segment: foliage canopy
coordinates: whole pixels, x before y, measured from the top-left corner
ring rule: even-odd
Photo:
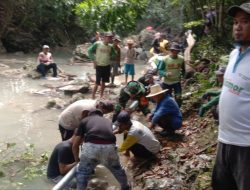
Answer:
[[[121,34],[134,29],[136,25],[136,21],[141,17],[147,6],[149,1],[147,0],[95,0],[97,1],[89,0],[85,0],[77,5],[75,10],[77,15],[80,17],[81,23],[84,26],[88,26],[90,33],[97,30],[114,31]]]

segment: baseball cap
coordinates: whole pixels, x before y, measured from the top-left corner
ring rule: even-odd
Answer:
[[[43,45],[43,49],[49,49],[49,46],[47,45]]]
[[[122,123],[126,123],[130,121],[130,117],[129,113],[125,111],[121,111],[118,115],[117,117],[117,121],[114,123],[117,127],[118,126]]]
[[[169,49],[172,50],[181,51],[181,48],[179,44],[175,43],[171,44],[171,45]]]
[[[116,40],[120,42],[121,42],[121,40],[119,36],[117,34],[114,38],[114,40]]]
[[[243,11],[247,13],[248,14],[250,14],[250,3],[244,3],[239,6],[235,5],[230,7],[228,10],[228,15],[234,17],[237,12],[239,11]]]
[[[149,74],[146,74],[144,75],[145,79],[145,81],[149,81],[152,77],[153,79],[153,74],[147,73]]]

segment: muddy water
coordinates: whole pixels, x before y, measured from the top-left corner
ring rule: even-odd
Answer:
[[[20,76],[21,75],[12,74],[14,75],[0,75],[0,130],[0,143],[7,142],[13,143],[13,142],[17,143],[16,147],[20,150],[24,150],[27,144],[34,144],[37,155],[38,154],[45,152],[51,153],[54,147],[60,140],[59,132],[57,129],[57,125],[58,115],[62,110],[44,108],[46,104],[53,97],[33,94],[31,93],[35,91],[45,89],[41,84],[56,83],[61,81],[39,80],[34,80]],[[71,57],[70,53],[54,54],[55,61],[63,70],[69,73],[74,74],[82,78],[86,76],[86,72],[94,73],[94,70],[91,65],[86,64],[76,65],[73,66],[68,64]],[[36,62],[36,55],[0,55],[0,63],[8,65],[11,68],[21,68],[27,62]],[[21,186],[21,189],[44,190],[50,189],[54,186],[46,180],[46,177],[36,178],[30,181],[19,179],[14,179],[14,181],[20,181],[25,184]],[[114,178],[111,173],[102,167],[98,167],[96,174],[97,177],[107,180],[112,185],[119,187],[118,183]],[[13,189],[13,186],[2,183],[5,178],[0,178],[0,189]],[[135,69],[140,73],[144,66],[143,64],[138,64]],[[118,78],[116,83],[120,83],[124,76]]]

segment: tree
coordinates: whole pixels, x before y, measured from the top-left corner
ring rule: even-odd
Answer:
[[[144,11],[149,1],[147,0],[94,0],[96,1],[90,0],[86,0],[76,6],[76,13],[80,18],[82,26],[88,26],[89,30],[91,33],[97,30],[114,31],[121,34],[125,34],[126,32],[134,30],[136,25],[136,21],[140,18]]]

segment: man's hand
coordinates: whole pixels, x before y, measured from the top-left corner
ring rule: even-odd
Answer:
[[[172,72],[167,72],[167,77],[171,77],[173,75]]]
[[[50,65],[50,62],[48,61],[43,64],[47,65]]]
[[[97,65],[96,61],[93,61],[94,70],[95,68],[96,70],[96,65]]]
[[[203,117],[206,111],[204,107],[202,105],[199,110],[198,116],[199,115],[201,117]]]
[[[207,94],[206,92],[204,95],[203,93],[202,99],[207,99],[209,96],[208,92]]]
[[[146,120],[149,122],[152,120],[153,114],[149,113],[146,115]]]
[[[148,127],[150,129],[154,129],[155,127],[156,126],[151,123]]]

